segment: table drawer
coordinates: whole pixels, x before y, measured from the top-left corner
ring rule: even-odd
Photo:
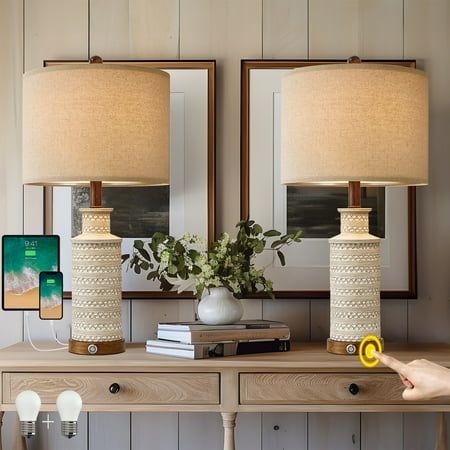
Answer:
[[[142,404],[181,405],[186,404],[199,405],[220,404],[220,378],[218,373],[75,373],[32,373],[8,372],[3,374],[3,403],[14,403],[16,397],[19,392],[29,389],[36,391],[41,397],[42,403],[54,403],[59,393],[65,390],[75,390],[81,395],[84,404]],[[114,394],[110,392],[110,386],[116,383],[121,387],[118,392]]]
[[[394,404],[403,403],[402,395],[403,386],[397,374],[388,374],[322,373],[315,374],[309,373],[241,373],[240,378],[240,403],[249,405],[268,404],[364,404]]]

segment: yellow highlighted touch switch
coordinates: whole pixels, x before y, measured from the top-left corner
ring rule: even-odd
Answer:
[[[382,352],[382,345],[378,337],[371,335],[367,335],[361,342],[359,346],[359,358],[361,362],[364,366],[368,368],[372,368],[376,366],[380,361],[374,356],[373,352],[376,351],[380,353]]]

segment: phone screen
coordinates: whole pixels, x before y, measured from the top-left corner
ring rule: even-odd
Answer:
[[[40,302],[39,315],[42,320],[60,320],[63,316],[63,277],[61,272],[41,272],[39,276],[39,294]]]

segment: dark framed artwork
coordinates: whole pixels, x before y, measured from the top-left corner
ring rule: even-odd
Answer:
[[[347,192],[345,188],[325,187],[298,187],[281,185],[279,172],[280,146],[280,100],[281,79],[289,70],[310,65],[346,63],[340,60],[241,60],[241,219],[250,217],[266,228],[275,228],[283,232],[303,231],[303,242],[286,250],[286,266],[282,268],[271,252],[264,252],[260,257],[260,264],[267,268],[267,275],[274,281],[274,293],[277,298],[309,299],[320,298],[329,298],[329,252],[328,239],[339,233],[340,218],[336,208],[347,206]],[[372,208],[370,219],[370,232],[381,238],[381,265],[382,277],[381,298],[417,298],[417,286],[415,188],[390,187],[386,188],[362,188],[362,206]],[[363,60],[364,64],[379,63],[415,67],[415,60]]]
[[[180,237],[185,231],[202,236],[210,243],[215,237],[215,61],[194,61],[104,60],[105,63],[136,65],[162,69],[170,74],[170,122],[170,186],[134,187],[108,187],[103,189],[103,206],[114,208],[111,218],[111,232],[122,238],[122,253],[130,253],[134,239],[150,240],[151,235],[156,231]],[[89,206],[89,189],[84,187],[58,187],[45,187],[44,201],[45,233],[61,235],[61,269],[64,274],[65,298],[71,298],[71,238],[81,232],[81,219],[79,208]],[[147,281],[145,276],[136,274],[124,264],[122,275],[123,298],[155,299],[166,298],[195,298],[191,293],[161,292],[158,282]],[[87,61],[45,61],[44,66],[79,63]]]

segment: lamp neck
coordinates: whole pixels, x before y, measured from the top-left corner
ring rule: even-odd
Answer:
[[[360,208],[361,206],[361,188],[360,181],[349,181],[348,186],[348,207],[351,208]]]
[[[90,204],[91,208],[98,208],[102,207],[102,182],[100,181],[91,181],[90,184]]]

